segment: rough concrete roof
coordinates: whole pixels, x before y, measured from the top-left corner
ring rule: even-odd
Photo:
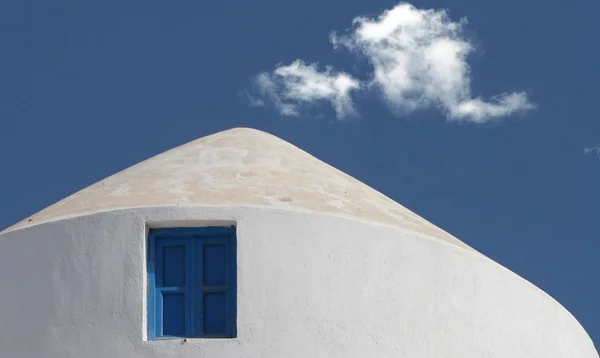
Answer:
[[[326,213],[377,222],[427,235],[458,246],[469,248],[466,244],[380,193],[350,176],[321,161],[291,144],[265,132],[244,128],[235,128],[198,139],[151,158],[90,186],[45,209],[7,229],[12,230],[39,223],[96,212],[129,207],[145,207],[174,205],[187,206],[258,206]]]

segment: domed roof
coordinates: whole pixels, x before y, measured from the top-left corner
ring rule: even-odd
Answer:
[[[43,210],[8,229],[13,230],[33,224],[102,211],[134,207],[175,206],[254,206],[324,213],[371,221],[420,233],[462,247],[470,249],[466,244],[365,184],[321,161],[293,145],[265,132],[246,128],[235,128],[198,139],[151,158],[92,185]]]

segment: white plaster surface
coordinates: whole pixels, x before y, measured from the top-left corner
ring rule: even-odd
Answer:
[[[164,206],[152,208],[135,208],[87,214],[4,232],[0,236],[0,355],[9,358],[198,358],[340,357],[483,358],[598,358],[598,354],[586,332],[568,312],[548,295],[508,270],[479,254],[425,234],[332,215],[263,207],[190,207]],[[218,222],[237,222],[238,300],[238,337],[234,339],[204,339],[145,341],[145,240],[146,222],[189,226]]]
[[[245,128],[236,128],[198,139],[149,159],[86,188],[11,227],[8,231],[38,223],[69,217],[120,208],[167,206],[171,205],[192,206],[252,206],[320,212],[372,221],[421,233],[458,246],[469,248],[463,242],[373,189],[294,146],[274,136],[257,130]]]

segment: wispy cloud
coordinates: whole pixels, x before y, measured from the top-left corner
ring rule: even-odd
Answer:
[[[246,99],[248,103],[251,107],[261,107],[265,106],[265,102],[261,98],[253,96],[249,91],[245,90],[239,93],[239,95]]]
[[[466,19],[452,21],[445,10],[419,9],[408,3],[400,3],[396,7],[385,11],[376,18],[358,17],[354,19],[352,28],[343,34],[331,33],[330,40],[335,48],[343,48],[360,58],[368,60],[374,70],[361,81],[347,73],[336,71],[328,66],[322,71],[314,64],[308,64],[298,60],[289,65],[279,65],[271,72],[262,72],[255,79],[261,98],[270,103],[283,115],[297,116],[303,106],[318,102],[326,102],[332,105],[338,118],[356,114],[356,106],[352,99],[352,92],[369,91],[379,94],[396,114],[407,114],[420,109],[432,107],[440,109],[449,119],[482,122],[535,108],[525,92],[507,93],[498,95],[488,100],[473,96],[470,86],[470,69],[467,62],[468,56],[475,48],[463,35],[463,28],[467,23]]]
[[[595,146],[589,147],[584,148],[584,154],[588,155],[589,154],[593,154],[597,155],[599,160],[600,160],[600,144],[599,146]]]
[[[282,115],[297,116],[302,105],[308,104],[319,101],[326,101],[332,105],[339,119],[356,113],[354,104],[350,97],[351,91],[359,89],[361,85],[358,81],[346,73],[334,71],[331,67],[325,67],[324,71],[319,71],[317,64],[306,64],[302,61],[298,60],[287,66],[279,66],[271,73],[262,73],[256,77],[256,81],[262,96],[271,101]]]

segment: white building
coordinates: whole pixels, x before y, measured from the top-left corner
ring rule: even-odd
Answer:
[[[571,314],[541,290],[380,193],[276,137],[252,129],[233,129],[193,141],[143,162],[87,188],[3,231],[0,235],[0,357],[13,358],[138,358],[163,357],[252,358],[285,357],[538,358],[599,358],[590,338]]]

